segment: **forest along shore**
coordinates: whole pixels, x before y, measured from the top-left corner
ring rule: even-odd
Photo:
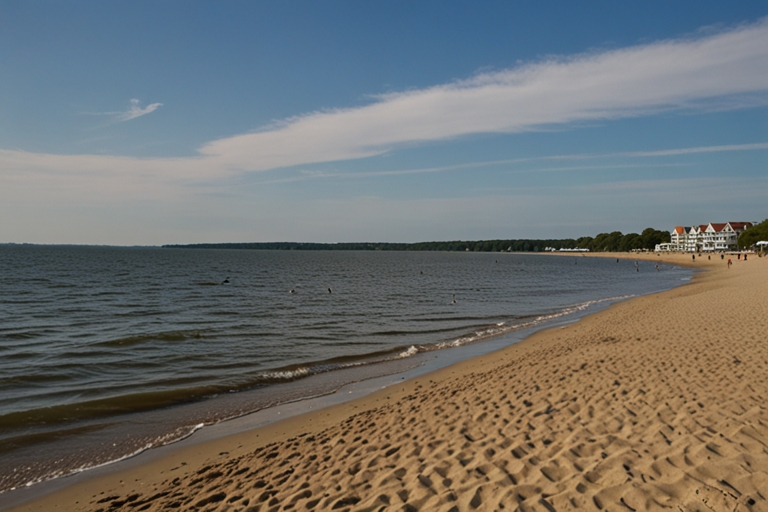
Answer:
[[[203,508],[207,510],[378,510],[384,508],[415,510],[488,510],[519,506],[528,510],[610,509],[651,510],[661,507],[768,510],[768,359],[766,350],[768,321],[763,291],[768,287],[768,258],[736,260],[730,268],[720,258],[691,260],[690,255],[624,255],[625,257],[695,265],[707,271],[696,275],[691,283],[669,291],[624,301],[571,325],[538,332],[521,343],[376,392],[372,395],[237,435],[174,451],[168,456],[124,472],[97,477],[23,506],[18,510],[155,510]]]

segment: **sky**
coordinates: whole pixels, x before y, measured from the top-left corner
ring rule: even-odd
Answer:
[[[731,221],[761,221],[768,216],[768,1],[648,1],[644,2],[361,0],[164,1],[0,0],[0,243],[144,245],[228,242],[403,242],[526,238],[553,239]]]

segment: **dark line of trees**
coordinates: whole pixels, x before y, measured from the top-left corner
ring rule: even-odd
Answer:
[[[631,233],[624,235],[620,232],[603,233],[593,237],[584,237],[577,239],[520,239],[467,241],[422,242],[416,243],[308,243],[286,242],[244,243],[218,243],[175,245],[165,245],[164,248],[223,249],[276,250],[368,250],[391,251],[459,251],[482,252],[540,252],[547,248],[560,249],[588,249],[594,252],[610,251],[654,250],[656,244],[670,241],[670,233],[647,228],[641,234]]]
[[[589,237],[582,237],[577,240],[577,247],[588,249],[593,252],[628,252],[634,250],[646,250],[653,251],[656,245],[662,243],[668,243],[672,240],[669,232],[657,230],[649,227],[644,230],[641,234],[633,233],[623,234],[618,231],[607,233],[602,233],[593,238]]]
[[[768,218],[766,220],[747,229],[738,237],[738,244],[739,248],[747,249],[753,246],[759,241],[768,241]]]

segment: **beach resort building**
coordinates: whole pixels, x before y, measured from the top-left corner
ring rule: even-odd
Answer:
[[[727,222],[725,223],[710,223],[706,225],[690,226],[676,226],[671,232],[671,242],[667,244],[660,244],[656,249],[660,251],[705,252],[725,251],[736,248],[739,235],[754,224],[750,222]]]

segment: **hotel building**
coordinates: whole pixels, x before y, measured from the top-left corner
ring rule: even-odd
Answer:
[[[677,225],[671,232],[671,243],[657,246],[658,251],[707,252],[725,251],[736,248],[739,235],[754,224],[750,222],[728,222],[726,223],[712,223],[704,225],[686,227]]]

